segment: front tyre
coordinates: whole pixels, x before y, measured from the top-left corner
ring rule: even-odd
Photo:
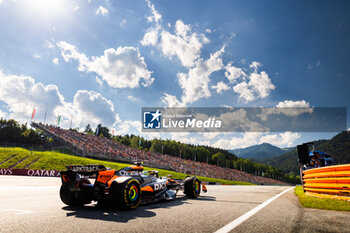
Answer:
[[[199,197],[200,193],[200,182],[198,178],[196,177],[187,177],[185,180],[184,188],[184,192],[188,198],[194,199]]]
[[[111,185],[110,190],[110,196],[112,201],[112,205],[117,208],[121,209],[125,209],[128,210],[137,208],[139,206],[141,199],[141,186],[138,180],[132,178],[127,180],[122,183],[113,182]]]

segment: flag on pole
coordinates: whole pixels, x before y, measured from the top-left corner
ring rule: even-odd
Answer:
[[[59,115],[58,118],[58,127],[60,125],[61,117],[61,115]]]
[[[47,112],[47,108],[46,107],[44,119],[44,125],[46,122]]]
[[[33,108],[31,120],[33,121],[33,120],[35,116],[36,110],[37,109]]]

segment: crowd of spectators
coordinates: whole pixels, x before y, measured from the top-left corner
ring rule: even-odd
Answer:
[[[180,172],[193,175],[209,177],[221,179],[248,182],[258,184],[286,184],[280,181],[260,176],[256,176],[245,172],[229,168],[225,168],[201,162],[190,160],[186,160],[179,157],[175,157],[165,154],[155,153],[150,151],[146,151],[128,147],[111,139],[99,137],[92,135],[82,133],[72,130],[67,130],[51,125],[45,125],[40,123],[35,125],[55,138],[59,138],[65,142],[65,144],[76,150],[81,151],[84,156],[91,157],[100,158],[118,161],[144,161],[147,165],[160,168],[169,169]]]

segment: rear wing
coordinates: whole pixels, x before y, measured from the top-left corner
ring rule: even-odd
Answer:
[[[102,165],[83,165],[85,166],[79,165],[69,165],[71,166],[66,166],[67,170],[67,171],[71,171],[82,175],[90,175],[96,173],[100,171],[102,171],[106,170],[106,167]]]
[[[83,176],[90,176],[99,172],[100,171],[106,170],[106,168],[102,165],[84,165],[86,166],[78,165],[69,165],[71,166],[66,166],[67,170],[68,171],[62,171],[60,172],[62,183],[63,184],[65,183],[74,184],[81,178],[81,174]]]

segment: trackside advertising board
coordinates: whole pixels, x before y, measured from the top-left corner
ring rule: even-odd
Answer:
[[[60,171],[50,170],[42,170],[24,169],[16,169],[4,168],[0,168],[0,175],[14,175],[29,176],[33,176],[52,177],[59,177],[60,175]]]

